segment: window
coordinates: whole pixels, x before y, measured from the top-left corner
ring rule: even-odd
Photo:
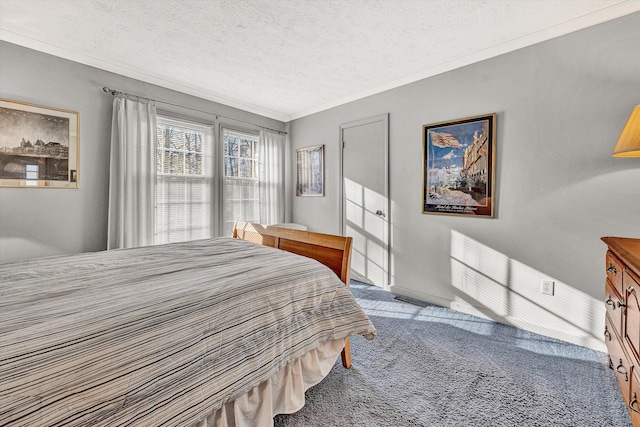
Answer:
[[[258,152],[259,148],[258,135],[223,129],[224,161],[223,223],[222,236],[230,236],[235,220],[242,220],[252,222],[259,222],[259,198],[258,175]]]
[[[212,237],[212,209],[213,179],[211,151],[213,147],[210,128],[199,124],[157,116],[157,135],[156,168],[157,173],[155,213],[155,244],[201,239]]]
[[[28,180],[37,180],[39,177],[39,165],[30,164],[26,164],[26,174],[25,178]]]

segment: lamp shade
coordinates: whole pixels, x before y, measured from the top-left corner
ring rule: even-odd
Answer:
[[[612,155],[615,157],[640,157],[640,105],[638,105],[633,110],[619,138]]]

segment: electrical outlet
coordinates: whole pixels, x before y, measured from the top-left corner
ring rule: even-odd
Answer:
[[[542,294],[554,296],[554,281],[552,280],[546,279],[542,279],[541,282],[541,287],[540,291]]]

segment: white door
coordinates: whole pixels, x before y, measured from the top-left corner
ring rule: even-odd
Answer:
[[[389,266],[389,210],[388,189],[389,185],[388,162],[388,113],[370,118],[340,125],[340,134],[342,145],[342,230],[344,235],[353,237],[352,261],[351,279],[367,282],[387,289],[390,283]]]

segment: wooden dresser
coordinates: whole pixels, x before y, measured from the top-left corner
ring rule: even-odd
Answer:
[[[606,257],[606,273],[607,277],[605,287],[606,321],[604,334],[609,357],[609,365],[615,372],[623,396],[630,411],[633,426],[640,427],[640,239],[608,237],[601,238],[608,246]]]

